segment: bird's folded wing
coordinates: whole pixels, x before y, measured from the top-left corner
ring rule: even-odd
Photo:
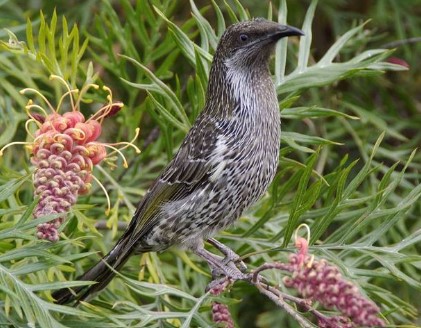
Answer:
[[[142,238],[147,231],[155,225],[159,217],[161,206],[166,203],[184,198],[201,185],[208,182],[209,177],[214,167],[210,160],[215,152],[218,137],[221,133],[216,120],[205,115],[199,116],[200,124],[196,122],[195,126],[200,126],[200,129],[193,127],[183,142],[179,150],[173,159],[152,186],[139,205],[129,226],[125,233],[130,235],[129,247],[133,246],[138,240]]]

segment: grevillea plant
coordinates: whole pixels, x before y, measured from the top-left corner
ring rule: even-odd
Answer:
[[[59,239],[58,229],[65,219],[68,212],[77,200],[78,196],[89,192],[92,180],[96,180],[106,193],[108,204],[107,213],[110,207],[110,201],[105,189],[92,173],[93,167],[106,160],[112,165],[110,155],[117,153],[123,158],[123,166],[127,167],[127,162],[120,150],[132,146],[137,152],[141,151],[132,143],[139,133],[139,129],[136,130],[135,138],[130,142],[122,142],[111,144],[98,141],[102,130],[102,123],[104,119],[117,113],[124,105],[120,102],[113,102],[111,90],[107,87],[102,88],[108,93],[107,103],[94,114],[86,119],[80,110],[82,98],[90,88],[99,89],[98,85],[90,83],[85,85],[81,90],[71,88],[61,77],[52,75],[50,79],[59,80],[68,90],[63,94],[56,107],[53,107],[46,97],[38,91],[30,88],[22,90],[22,94],[33,93],[39,96],[46,104],[47,109],[35,103],[30,99],[25,109],[29,118],[25,126],[31,141],[10,143],[0,150],[0,156],[4,149],[13,144],[25,144],[30,151],[31,161],[35,169],[33,175],[34,195],[39,201],[33,212],[34,218],[55,214],[59,216],[51,221],[39,224],[37,228],[37,238],[55,241]],[[62,112],[63,103],[67,97],[70,104],[70,110]],[[34,134],[30,132],[30,124],[36,124],[36,130]],[[111,152],[107,154],[107,149],[111,149]]]

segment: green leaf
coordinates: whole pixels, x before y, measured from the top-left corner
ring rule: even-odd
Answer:
[[[172,108],[175,112],[183,127],[185,131],[188,131],[191,125],[191,124],[183,107],[179,100],[172,90],[153,74],[148,68],[132,58],[122,55],[122,57],[131,62],[136,66],[141,69],[152,82],[152,84],[146,85],[145,84],[133,83],[122,78],[122,80],[132,86],[140,89],[152,91],[156,92],[165,97],[169,102]],[[160,106],[161,111],[163,114],[163,106]]]
[[[345,190],[346,181],[352,169],[357,162],[355,161],[352,163],[339,174],[337,178],[333,184],[331,182],[331,189],[335,191],[335,196],[331,205],[329,206],[328,211],[324,216],[319,219],[312,225],[311,230],[312,233],[310,243],[314,243],[319,239],[329,226],[335,218],[340,212],[340,205],[343,200],[347,198]],[[358,175],[362,175],[363,170],[362,169]],[[348,191],[349,189],[351,184],[348,184]],[[357,178],[353,179],[356,180]]]
[[[344,117],[348,119],[357,120],[360,118],[356,116],[352,116],[342,112],[336,110],[315,106],[310,107],[304,107],[286,108],[281,111],[282,117],[284,119],[290,119],[294,120],[299,119],[310,118],[333,117]]]
[[[276,85],[280,85],[283,81],[285,76],[285,72],[287,55],[287,38],[283,38],[277,42],[276,46],[275,57],[275,79]],[[287,25],[287,9],[286,0],[280,0],[280,7],[278,13],[278,21],[280,24]]]
[[[308,62],[309,58],[312,39],[312,29],[311,27],[315,11],[317,4],[318,0],[312,0],[312,1],[307,11],[304,21],[302,29],[305,35],[300,37],[300,44],[298,58],[298,64],[295,72],[302,73],[307,67]]]
[[[308,185],[313,169],[315,163],[319,155],[319,150],[309,157],[304,170],[302,170],[300,178],[296,195],[293,200],[290,211],[287,225],[285,229],[284,236],[283,247],[287,246],[295,230],[299,224],[299,220],[300,216],[308,210],[313,204],[317,197],[320,191],[321,184],[318,183],[314,186],[308,189]],[[277,240],[279,236],[275,236],[272,240]],[[307,193],[306,191],[311,190],[311,194]]]
[[[22,176],[18,178],[11,180],[2,186],[0,186],[0,202],[4,201],[5,200],[16,192],[22,185],[24,183],[29,179],[31,175],[29,173],[28,175]]]
[[[343,35],[333,44],[322,58],[317,64],[317,66],[323,67],[328,65],[331,64],[336,57],[339,53],[344,47],[347,42],[359,32],[363,29],[364,25],[368,23],[369,22],[365,22],[365,23],[354,28],[350,30]],[[356,61],[360,61],[366,58],[362,57],[360,58],[356,57],[353,59]]]

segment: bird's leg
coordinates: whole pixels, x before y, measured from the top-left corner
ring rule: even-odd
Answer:
[[[205,260],[206,260],[211,270],[213,279],[215,279],[219,276],[223,275],[234,280],[242,280],[248,277],[236,267],[233,262],[226,263],[222,257],[213,254],[202,247],[199,247],[193,251],[198,255]]]
[[[207,241],[224,255],[225,255],[225,257],[222,262],[226,265],[230,262],[234,263],[241,272],[245,273],[247,269],[247,267],[243,261],[242,261],[240,256],[231,249],[222,243],[217,240],[213,238],[209,238]]]

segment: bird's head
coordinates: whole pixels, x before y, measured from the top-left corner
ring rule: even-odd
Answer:
[[[253,20],[241,22],[228,27],[221,38],[215,55],[224,62],[229,65],[233,64],[235,67],[254,65],[257,63],[266,64],[272,52],[277,41],[284,37],[291,36],[300,36],[304,35],[301,30],[287,25],[282,25],[262,18],[258,18]]]

